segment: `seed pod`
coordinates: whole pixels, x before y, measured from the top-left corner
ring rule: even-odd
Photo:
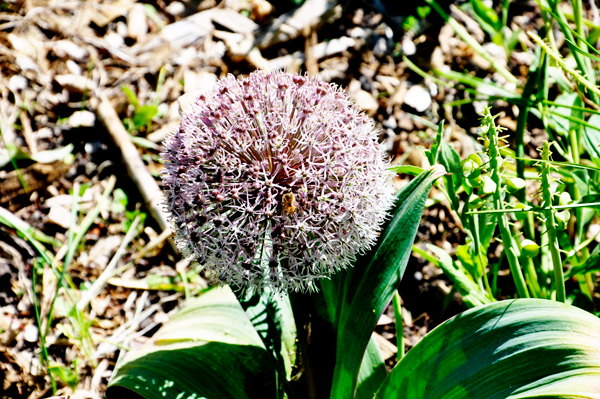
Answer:
[[[559,205],[569,205],[572,201],[571,197],[569,193],[565,191],[560,194],[559,201]]]
[[[482,176],[480,175],[477,176],[477,177],[469,179],[467,179],[468,181],[468,185],[472,188],[479,188],[483,182]]]
[[[472,209],[478,209],[482,207],[484,205],[485,201],[485,200],[474,194],[472,194],[469,198],[469,207]]]
[[[527,213],[523,212],[515,212],[515,218],[518,220],[523,220],[527,219]],[[517,203],[515,206],[515,208],[520,209],[530,209],[530,207],[522,203]]]
[[[539,253],[539,245],[531,240],[527,239],[526,239],[521,242],[522,252],[525,256],[530,257],[534,257],[538,255]]]
[[[516,177],[512,177],[514,178],[506,178],[506,182],[508,190],[512,193],[524,188],[525,186],[525,182],[523,179]]]
[[[470,159],[466,159],[461,162],[463,176],[468,179],[472,179],[480,175],[480,171],[479,166],[477,163]]]
[[[483,141],[483,146],[486,150],[488,149],[490,145],[490,141],[489,138],[485,137]]]
[[[555,213],[555,216],[557,224],[557,229],[561,230],[565,230],[570,219],[570,211],[568,210],[564,210],[564,211]]]
[[[490,176],[484,176],[483,179],[483,184],[481,190],[481,195],[487,196],[496,192],[497,186]]]
[[[482,160],[479,154],[475,153],[473,153],[469,155],[468,158],[469,159],[476,163],[478,167],[481,167],[482,163]]]

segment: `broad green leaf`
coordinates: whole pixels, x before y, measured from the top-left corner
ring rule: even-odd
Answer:
[[[377,399],[442,399],[496,399],[551,398],[600,398],[600,319],[591,314],[577,308],[553,301],[534,299],[519,299],[499,302],[472,309],[454,317],[431,332],[413,348],[406,355],[390,374],[376,395]]]
[[[139,349],[129,352],[122,363],[118,364],[106,393],[107,399],[128,398],[136,394],[148,399],[161,399],[204,398],[208,399],[275,398],[276,391],[275,373],[268,354],[258,334],[237,300],[228,287],[209,289],[192,300],[154,335],[150,341]]]
[[[444,167],[437,165],[419,175],[397,195],[396,205],[391,212],[392,218],[380,237],[374,249],[359,260],[355,266],[335,281],[339,283],[336,288],[338,301],[336,307],[334,324],[337,328],[336,361],[331,398],[350,398],[354,396],[361,361],[373,330],[381,314],[390,301],[399,284],[407,263],[426,200],[433,183],[445,173]],[[329,289],[329,285],[322,285],[323,289]]]
[[[444,141],[442,141],[441,145],[441,149],[438,161],[448,172],[452,174],[451,178],[454,185],[454,187],[459,187],[462,183],[463,178],[462,173],[462,168],[460,164],[460,158],[458,154],[451,145]]]
[[[378,389],[388,375],[379,347],[373,335],[372,335],[367,346],[360,369],[355,399],[372,399],[374,394]]]

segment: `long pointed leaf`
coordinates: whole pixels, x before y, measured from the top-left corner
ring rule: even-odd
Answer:
[[[389,303],[395,290],[399,284],[411,252],[412,246],[421,218],[426,199],[433,183],[445,173],[444,167],[438,165],[418,176],[399,193],[392,219],[381,235],[375,250],[360,260],[355,267],[346,272],[342,299],[338,304],[337,318],[339,319],[337,333],[336,362],[331,397],[336,398],[351,398],[354,394],[361,362],[367,344],[378,319]]]

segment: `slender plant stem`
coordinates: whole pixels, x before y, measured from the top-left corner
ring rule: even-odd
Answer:
[[[501,189],[501,179],[500,167],[502,160],[500,152],[499,138],[500,128],[496,126],[494,121],[495,117],[492,116],[488,107],[484,112],[484,118],[481,125],[488,127],[487,135],[489,140],[490,162],[490,176],[496,185],[496,190],[493,195],[494,204],[496,210],[502,210],[503,206],[500,189]],[[520,252],[517,244],[514,239],[510,230],[506,214],[500,213],[497,217],[502,240],[509,265],[518,293],[521,298],[528,298],[529,294],[527,289],[526,282],[518,258]]]
[[[539,298],[544,298],[542,292],[532,258],[528,258],[525,271],[526,271],[527,280],[532,293],[534,297]]]
[[[53,319],[53,309],[60,289],[65,278],[66,272],[74,257],[77,248],[83,237],[93,222],[100,212],[101,208],[113,189],[116,182],[116,176],[111,176],[108,181],[108,183],[101,197],[93,210],[87,215],[77,231],[77,233],[74,233],[69,232],[69,235],[74,234],[73,238],[69,240],[69,246],[61,274],[59,277],[58,284],[51,303],[47,317],[47,322],[45,332],[48,333]],[[75,231],[75,223],[73,222],[71,226],[73,232]],[[77,194],[74,187],[74,196],[78,196],[78,192]],[[72,208],[76,208],[74,204]],[[73,302],[74,306],[77,302]]]
[[[481,275],[480,277],[485,287],[486,288],[482,287],[482,292],[487,292],[488,297],[493,300],[493,296],[489,282],[487,273],[485,269],[485,265],[481,246],[479,230],[479,219],[478,215],[470,215],[470,218],[472,218],[472,223],[473,231],[475,235],[474,239],[476,252],[479,262],[478,262],[481,266],[482,270],[479,271]]]
[[[566,298],[564,280],[564,275],[562,267],[562,263],[560,257],[558,241],[556,233],[556,227],[555,210],[551,209],[552,205],[552,194],[550,190],[550,164],[546,163],[542,169],[542,189],[544,204],[547,209],[545,213],[546,220],[545,223],[548,236],[548,245],[551,255],[554,273],[556,292],[556,299],[560,302],[565,302]],[[542,159],[549,161],[550,157],[550,144],[545,140],[542,150]]]
[[[405,354],[405,345],[404,338],[403,321],[401,307],[401,299],[397,290],[396,290],[393,297],[393,305],[395,320],[396,334],[397,346],[398,350],[397,355],[397,361],[400,362]]]

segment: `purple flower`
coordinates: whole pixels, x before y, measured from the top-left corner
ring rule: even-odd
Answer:
[[[269,285],[276,290],[315,290],[314,279],[327,277],[350,264],[373,244],[393,198],[392,174],[382,156],[373,122],[358,109],[338,87],[294,74],[278,72],[268,73],[258,71],[240,81],[230,75],[220,81],[209,94],[200,96],[183,116],[181,126],[165,140],[163,180],[167,197],[166,204],[177,234],[177,242],[186,255],[194,254],[205,269],[209,278],[238,287],[258,287]]]

